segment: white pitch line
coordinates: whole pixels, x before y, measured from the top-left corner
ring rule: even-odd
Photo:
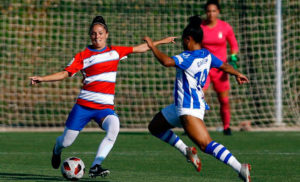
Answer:
[[[260,151],[262,152],[250,153],[241,153],[235,152],[235,154],[244,155],[300,155],[300,151],[299,153],[290,152],[292,153],[286,152],[279,152],[279,153],[264,151]]]
[[[242,155],[300,155],[300,151],[299,153],[291,152],[281,152],[277,153],[275,152],[261,151],[262,152],[248,153],[238,152],[234,152],[235,154]],[[44,155],[50,155],[53,153],[49,152],[0,152],[0,155],[37,155],[35,154]],[[142,153],[138,152],[114,152],[114,155],[127,156],[135,156],[140,154]],[[63,152],[64,154],[73,155],[79,154],[84,155],[94,155],[97,153],[95,152]],[[155,152],[150,151],[152,152],[149,152],[149,155],[156,155]],[[145,151],[141,154],[143,155],[145,155],[146,151]]]

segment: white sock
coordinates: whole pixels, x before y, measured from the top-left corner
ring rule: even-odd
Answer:
[[[186,153],[186,149],[188,146],[184,143],[183,142],[180,138],[178,141],[174,146],[176,148],[185,156],[186,156],[187,152]]]
[[[118,135],[120,126],[119,119],[117,116],[113,115],[108,115],[104,120],[102,124],[102,128],[106,131],[106,135],[100,144],[94,161],[92,165],[92,167],[97,164],[101,164],[113,147]]]
[[[235,171],[239,173],[241,169],[241,163],[233,156],[229,159],[227,164],[232,167]]]
[[[69,146],[74,142],[77,137],[79,133],[79,131],[73,130],[71,130],[66,127],[65,128],[64,133],[56,139],[56,143],[54,151],[55,154],[60,154],[63,148],[65,148]]]
[[[175,147],[177,149],[185,156],[186,155],[186,151],[187,145],[175,134],[172,130],[168,130],[158,135],[155,135],[155,136],[164,141]]]

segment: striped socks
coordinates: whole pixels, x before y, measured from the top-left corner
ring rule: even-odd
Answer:
[[[236,171],[239,173],[241,168],[241,165],[239,161],[231,154],[229,150],[226,149],[223,145],[213,141],[212,142],[208,144],[205,150],[205,153],[212,155],[219,160],[230,166]]]
[[[184,143],[183,142],[172,130],[168,130],[160,134],[156,135],[155,136],[164,141],[167,143],[168,143],[172,146],[173,146],[179,150],[183,155],[186,155],[186,151],[187,145]]]
[[[230,166],[236,171],[239,173],[241,169],[241,163],[233,156],[229,150],[221,144],[218,143],[214,141],[213,141],[207,145],[205,151],[205,153],[212,155],[219,160]],[[173,131],[169,130],[168,130],[164,132],[155,136],[178,149],[182,154],[186,156],[186,150],[187,146]]]

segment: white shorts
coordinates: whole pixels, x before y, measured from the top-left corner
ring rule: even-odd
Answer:
[[[182,125],[179,117],[183,115],[190,115],[198,118],[202,120],[203,120],[205,112],[205,108],[202,107],[202,109],[194,109],[178,108],[174,105],[176,104],[171,104],[162,109],[162,111],[161,111],[163,115],[169,124],[175,127],[179,127],[182,128]]]

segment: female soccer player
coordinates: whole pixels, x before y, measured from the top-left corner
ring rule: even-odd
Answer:
[[[202,46],[208,50],[222,61],[227,63],[227,41],[229,44],[231,49],[231,53],[229,62],[236,70],[237,66],[236,63],[238,59],[236,55],[237,55],[238,51],[238,44],[236,39],[232,28],[227,22],[223,21],[218,18],[220,13],[220,6],[217,0],[208,0],[205,6],[206,15],[206,19],[201,25],[204,35],[202,43]],[[220,114],[222,119],[223,125],[223,131],[224,135],[231,135],[230,122],[231,115],[230,112],[230,107],[229,96],[230,84],[228,74],[222,70],[214,68],[210,71],[205,85],[203,88],[205,93],[212,81],[214,88],[215,92],[216,91],[220,105]]]
[[[160,112],[154,116],[148,127],[151,134],[168,143],[176,148],[193,164],[197,171],[201,171],[201,162],[197,155],[197,151],[195,147],[189,147],[170,129],[174,127],[183,127],[191,140],[204,152],[213,156],[219,160],[232,167],[245,182],[250,180],[250,164],[242,164],[222,145],[212,140],[203,121],[205,109],[204,95],[202,89],[206,81],[209,72],[212,67],[220,69],[235,76],[238,83],[243,84],[249,82],[248,78],[236,70],[228,64],[223,62],[201,46],[203,35],[201,27],[200,28],[201,20],[198,16],[190,17],[190,22],[184,30],[182,36],[182,42],[184,50],[181,54],[171,57],[169,57],[157,49],[155,45],[149,37],[144,38],[150,48],[155,56],[162,65],[168,67],[176,67],[176,75],[174,91],[174,103],[166,107]]]
[[[108,28],[102,16],[96,16],[91,23],[89,30],[89,34],[92,44],[83,51],[76,54],[74,58],[65,69],[66,70],[45,76],[36,76],[30,77],[32,85],[43,82],[59,81],[73,75],[79,71],[81,71],[83,75],[83,86],[78,97],[77,102],[70,113],[66,122],[66,126],[63,134],[57,138],[56,143],[53,149],[52,162],[52,166],[56,169],[60,167],[62,149],[71,145],[75,140],[79,133],[91,119],[96,121],[102,129],[106,131],[106,135],[100,144],[94,161],[89,171],[89,175],[92,177],[100,176],[104,177],[110,173],[108,169],[104,169],[100,166],[112,148],[119,132],[119,119],[114,110],[114,101],[115,85],[118,62],[127,55],[133,53],[139,53],[146,52],[149,48],[146,43],[133,47],[107,46],[107,40],[109,35]],[[156,45],[169,43],[174,41],[174,37],[169,37],[153,43]]]

